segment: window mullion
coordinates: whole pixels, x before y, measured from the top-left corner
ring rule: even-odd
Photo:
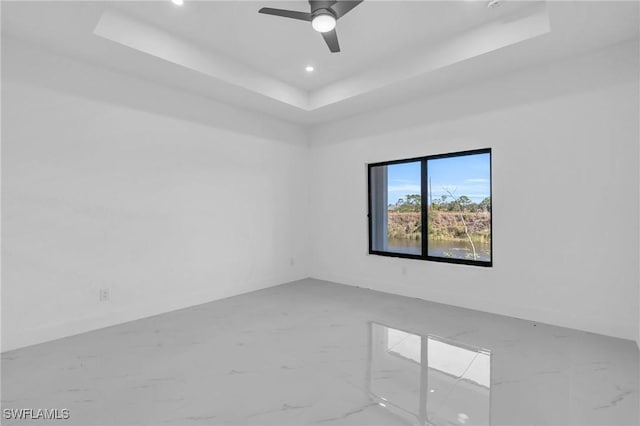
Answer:
[[[422,257],[426,258],[428,251],[428,203],[427,199],[428,195],[427,180],[427,159],[423,158],[421,161],[421,207],[422,227],[421,231],[422,251]]]

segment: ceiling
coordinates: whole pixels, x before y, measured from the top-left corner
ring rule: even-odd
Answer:
[[[237,1],[233,2],[195,2],[176,9],[170,2],[152,4],[136,2],[116,4],[118,9],[206,48],[224,55],[304,90],[312,90],[363,71],[400,50],[411,49],[422,44],[430,43],[505,15],[532,4],[532,2],[516,2],[492,9],[487,8],[485,2],[467,2],[459,1],[435,2],[397,1],[395,6],[389,2],[371,1],[360,5],[340,20],[337,30],[343,51],[338,54],[330,53],[320,35],[305,22],[257,14],[262,6],[309,12],[309,4],[305,1]],[[306,64],[312,64],[318,72],[311,74],[304,72]],[[381,22],[387,21],[387,27],[380,29]]]
[[[2,2],[2,35],[29,41],[66,55],[234,105],[302,124],[325,122],[406,101],[524,68],[556,60],[638,37],[639,21],[638,2],[586,2],[502,1],[499,7],[488,8],[486,1],[384,1],[366,0],[339,21],[337,28],[342,52],[334,54],[329,52],[321,37],[305,22],[258,14],[261,6],[308,11],[307,1],[186,1],[182,7],[165,0],[133,2]],[[314,73],[304,72],[305,65],[314,65]]]

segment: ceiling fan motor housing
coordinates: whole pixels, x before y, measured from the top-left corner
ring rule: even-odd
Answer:
[[[257,12],[261,13],[310,22],[313,29],[321,33],[324,40],[332,53],[340,52],[340,47],[335,29],[337,20],[361,3],[364,0],[346,0],[342,1],[332,0],[308,0],[310,5],[310,12],[305,12],[263,7]]]
[[[312,12],[312,18],[314,18],[321,15],[329,15],[333,17],[333,18],[337,20],[337,17],[334,11],[329,8],[319,8],[321,9],[317,9]]]
[[[312,15],[316,16],[316,13],[322,11],[322,10],[329,11],[335,16],[334,11],[330,11],[331,6],[335,4],[336,2],[337,1],[325,0],[309,0],[310,7]]]

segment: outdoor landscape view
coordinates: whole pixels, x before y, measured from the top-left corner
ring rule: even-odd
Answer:
[[[428,256],[481,261],[487,262],[491,261],[491,201],[490,178],[490,153],[481,153],[469,155],[431,159],[427,162],[428,175],[426,180],[428,185],[427,218]],[[389,165],[387,186],[388,207],[387,246],[389,251],[413,254],[421,254],[422,247],[421,192],[421,163],[417,162]]]

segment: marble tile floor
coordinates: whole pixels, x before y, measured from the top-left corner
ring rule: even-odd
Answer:
[[[67,420],[3,420],[1,424],[110,425],[212,424],[217,425],[478,425],[639,425],[639,352],[633,342],[352,287],[308,279],[9,352],[2,353],[2,409],[39,408],[70,410]]]

